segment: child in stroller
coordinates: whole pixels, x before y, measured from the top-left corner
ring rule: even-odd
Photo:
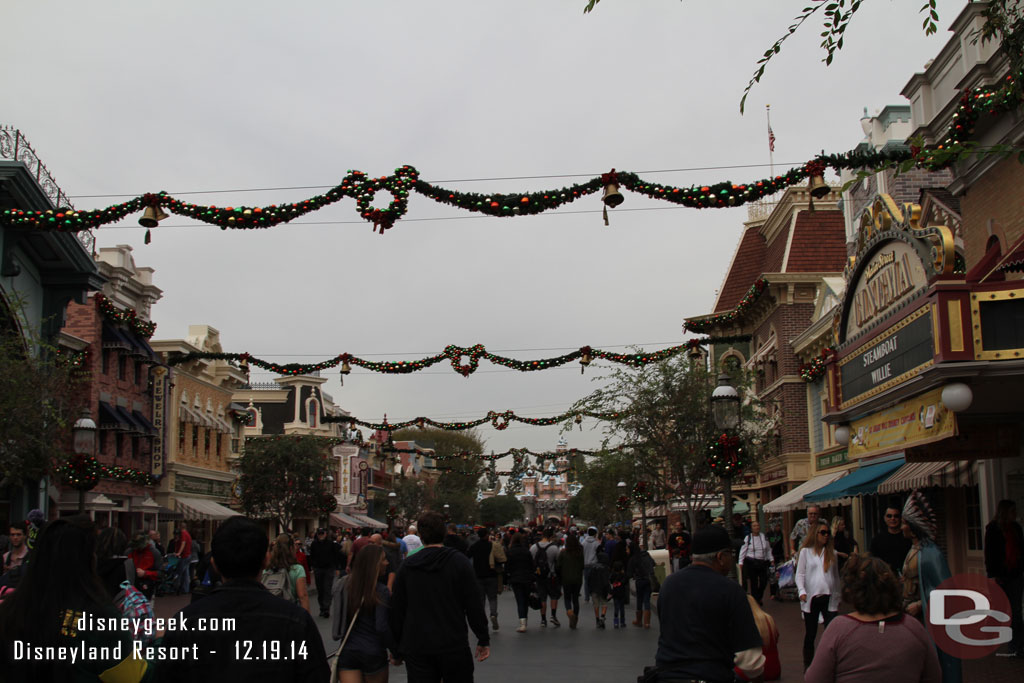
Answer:
[[[177,594],[178,585],[178,563],[182,560],[179,557],[170,555],[165,558],[164,564],[160,572],[160,579],[155,593],[159,596]]]

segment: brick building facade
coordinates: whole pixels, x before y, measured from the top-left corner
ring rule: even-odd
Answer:
[[[153,442],[157,434],[150,383],[155,369],[161,365],[148,343],[152,330],[150,319],[151,307],[163,294],[153,283],[153,269],[135,265],[129,245],[101,249],[97,257],[100,274],[107,280],[101,293],[89,297],[85,304],[69,303],[63,333],[66,338],[80,340],[89,353],[84,369],[87,374],[88,411],[98,427],[96,457],[101,465],[121,467],[153,475]],[[86,495],[86,510],[100,523],[115,526],[130,534],[153,522],[157,506],[152,498],[156,487],[103,476],[98,485]],[[59,514],[74,514],[78,508],[78,492],[66,487],[61,490]]]

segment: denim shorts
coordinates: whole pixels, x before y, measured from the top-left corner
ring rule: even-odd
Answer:
[[[339,670],[359,670],[365,675],[372,675],[381,672],[387,668],[388,662],[386,654],[374,654],[351,650],[343,650],[339,655],[338,666]]]

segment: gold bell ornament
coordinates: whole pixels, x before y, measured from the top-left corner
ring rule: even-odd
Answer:
[[[607,209],[609,207],[614,208],[622,204],[624,200],[624,196],[619,191],[619,187],[617,174],[614,168],[608,173],[602,174],[601,179],[604,186],[604,192],[602,200],[604,204],[603,214],[605,225],[609,225]]]
[[[145,207],[142,217],[138,220],[140,225],[147,228],[144,240],[145,245],[151,243],[151,234],[150,229],[158,226],[159,222],[167,218],[168,214],[163,211],[159,204],[160,196],[148,193],[141,198]]]

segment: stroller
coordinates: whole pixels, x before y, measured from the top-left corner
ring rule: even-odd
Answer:
[[[178,593],[178,568],[181,558],[174,556],[167,556],[160,571],[160,578],[156,590],[156,596],[162,596]]]

